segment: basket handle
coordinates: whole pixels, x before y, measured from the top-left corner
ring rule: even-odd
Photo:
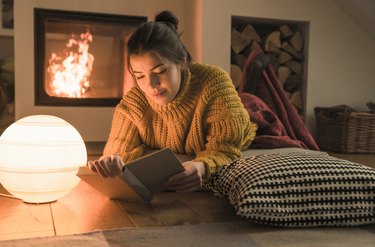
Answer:
[[[354,112],[354,109],[348,106],[344,105],[337,105],[339,106],[327,107],[315,107],[314,110],[317,120],[321,119],[324,120],[330,121],[335,120],[347,119],[349,115],[353,112]]]

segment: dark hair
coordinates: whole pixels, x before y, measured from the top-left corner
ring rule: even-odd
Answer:
[[[177,64],[187,63],[191,63],[191,56],[180,39],[177,31],[178,25],[178,20],[172,12],[168,11],[161,11],[155,17],[155,21],[148,22],[141,24],[137,30],[131,36],[127,44],[127,59],[130,72],[132,72],[130,66],[130,56],[134,55],[138,55],[146,52],[153,51],[159,54],[163,57]]]

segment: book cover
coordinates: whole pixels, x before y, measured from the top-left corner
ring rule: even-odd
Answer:
[[[95,188],[100,192],[112,199],[116,199],[139,202],[151,202],[154,194],[162,191],[166,189],[163,184],[169,177],[185,170],[184,169],[181,163],[173,152],[168,148],[151,153],[126,164],[122,175],[114,178],[104,178],[93,172],[87,167],[80,167],[80,168],[77,174],[81,179]]]

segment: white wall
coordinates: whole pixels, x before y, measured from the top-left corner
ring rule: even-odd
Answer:
[[[202,58],[202,2],[203,0],[183,0],[184,16],[185,26],[181,37],[184,42],[186,47],[190,52],[194,61],[201,62]]]
[[[194,13],[190,13],[185,10],[183,0],[160,0],[156,1],[152,0],[89,0],[36,0],[30,1],[16,0],[14,5],[15,13],[15,26],[14,30],[15,46],[15,52],[16,88],[15,109],[16,119],[33,114],[51,114],[63,118],[77,128],[85,141],[105,141],[108,136],[114,107],[58,107],[34,106],[34,35],[33,12],[35,7],[40,8],[67,10],[116,14],[147,16],[149,20],[153,20],[156,12],[166,9],[172,10],[179,18],[181,30],[186,30],[188,34],[195,33],[188,28],[191,26],[184,27],[184,16],[186,15],[190,20],[194,20]],[[182,39],[192,51],[193,55],[198,56],[196,52],[197,44],[189,40],[194,38],[191,36],[183,35]],[[194,6],[190,6],[192,12],[195,8]]]
[[[375,59],[375,41],[349,18],[336,4],[328,0],[251,0],[204,0],[203,4],[202,51],[202,62],[211,63],[221,66],[229,72],[230,66],[230,21],[232,15],[265,18],[283,19],[310,22],[310,39],[308,43],[309,47],[306,105],[306,119],[308,127],[314,132],[315,120],[313,110],[314,106],[330,106],[340,104],[346,104],[361,110],[367,110],[366,103],[371,100],[375,101]]]

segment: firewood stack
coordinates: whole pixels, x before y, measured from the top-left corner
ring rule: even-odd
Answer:
[[[247,58],[250,53],[254,48],[259,47],[267,54],[269,54],[272,58],[271,65],[276,73],[286,92],[294,106],[297,108],[298,112],[302,114],[304,110],[302,90],[303,81],[304,57],[303,53],[304,43],[303,38],[300,32],[293,30],[289,25],[283,25],[279,27],[260,35],[250,23],[242,26],[239,28],[232,28],[231,39],[232,56],[231,61],[231,76],[233,81],[236,86],[239,85],[242,75],[242,69]]]

